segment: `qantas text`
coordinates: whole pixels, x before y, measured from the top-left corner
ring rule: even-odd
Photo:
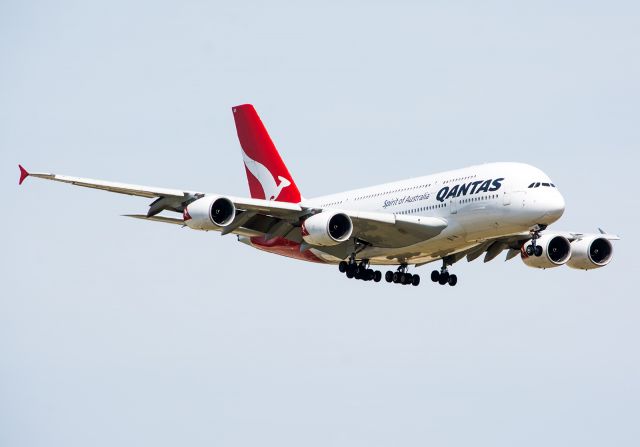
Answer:
[[[505,180],[504,178],[498,178],[496,179],[480,180],[463,184],[459,184],[452,187],[444,187],[439,190],[435,198],[440,202],[442,202],[451,198],[455,198],[468,195],[477,194],[484,192],[491,192],[496,191],[501,188],[502,184],[501,182]]]

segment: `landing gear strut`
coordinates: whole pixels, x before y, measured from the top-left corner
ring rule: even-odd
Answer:
[[[436,270],[432,271],[431,276],[431,280],[438,283],[442,285],[448,284],[453,287],[457,284],[457,276],[448,272],[447,264],[443,259],[443,265],[440,270],[441,271]]]
[[[540,237],[540,232],[546,229],[546,225],[537,225],[530,231],[531,237],[531,244],[526,246],[525,251],[528,256],[534,256],[539,257],[543,254],[543,249],[541,246],[537,245],[537,241]]]

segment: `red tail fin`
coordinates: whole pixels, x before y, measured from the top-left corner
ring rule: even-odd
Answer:
[[[250,191],[252,198],[298,203],[301,199],[300,193],[291,175],[279,154],[268,133],[253,106],[249,104],[232,107],[238,136],[243,153],[243,157]]]

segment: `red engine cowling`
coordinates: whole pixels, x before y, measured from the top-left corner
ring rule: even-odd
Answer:
[[[537,244],[542,250],[541,256],[527,255],[526,251],[526,247],[532,244],[530,241],[524,244],[521,250],[521,257],[524,263],[529,267],[546,269],[560,266],[568,262],[572,255],[571,243],[564,236],[551,234],[546,234],[537,240]]]

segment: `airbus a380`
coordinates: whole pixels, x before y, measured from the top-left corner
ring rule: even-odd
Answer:
[[[20,184],[29,176],[124,194],[154,199],[146,214],[126,215],[135,218],[184,226],[195,230],[216,231],[224,235],[235,234],[240,242],[264,251],[300,260],[338,265],[339,271],[349,278],[380,282],[383,274],[372,266],[398,266],[384,274],[387,283],[420,285],[420,275],[409,273],[409,267],[441,261],[441,267],[431,272],[430,279],[437,284],[455,286],[458,276],[449,273],[448,267],[466,257],[469,262],[484,254],[484,262],[490,261],[506,250],[506,261],[519,255],[526,266],[545,269],[565,265],[577,269],[589,270],[605,266],[611,261],[613,252],[611,240],[620,239],[601,230],[598,234],[548,231],[547,227],[562,217],[566,203],[552,180],[538,168],[523,163],[491,163],[309,199],[303,198],[253,106],[246,103],[232,108],[250,191],[250,198],[210,193],[152,187],[44,173],[30,173],[20,166]],[[165,215],[178,212],[179,217]]]

